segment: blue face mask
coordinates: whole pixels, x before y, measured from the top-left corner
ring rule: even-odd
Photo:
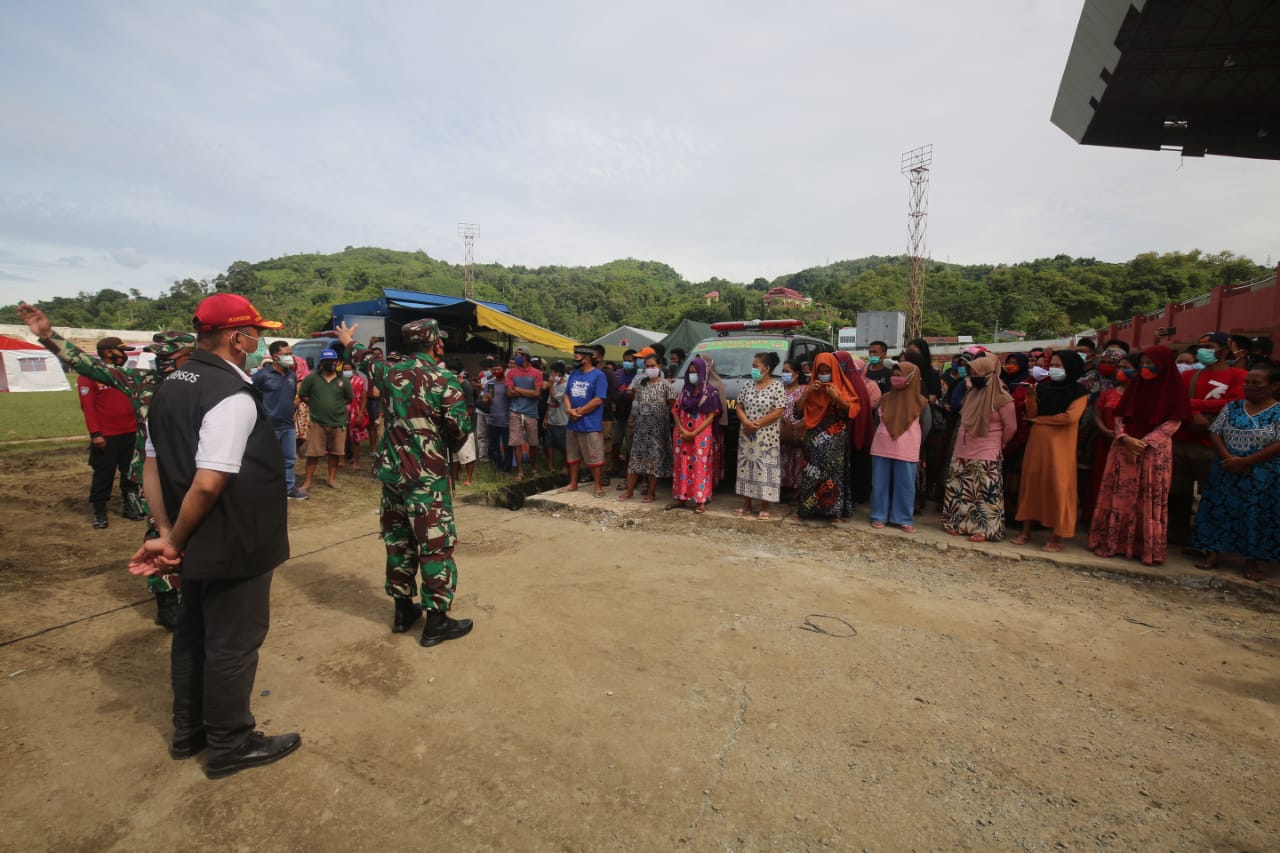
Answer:
[[[1048,371],[1049,379],[1055,382],[1059,382],[1064,381],[1067,377],[1067,373],[1064,368],[1052,367]]]
[[[957,366],[957,375],[961,378],[966,378],[968,374],[967,367],[963,365]]]
[[[785,373],[785,372],[781,374],[781,380],[784,385],[789,385],[794,382],[795,376],[793,373]]]
[[[521,367],[524,365],[525,361],[524,357],[517,355],[514,359],[514,363],[517,367]]]
[[[759,368],[752,367],[750,373],[752,380],[757,382],[761,380],[763,376],[763,371]]]
[[[879,356],[875,356],[873,355],[868,357],[869,364],[874,365],[879,365],[883,359]]]
[[[1199,348],[1196,354],[1198,362],[1203,365],[1211,365],[1217,362],[1217,357],[1213,348]]]
[[[635,368],[635,362],[632,360],[623,360],[623,368],[627,370],[631,370]]]

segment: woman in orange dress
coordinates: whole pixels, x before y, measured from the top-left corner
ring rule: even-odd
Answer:
[[[1078,502],[1076,453],[1079,424],[1088,403],[1088,391],[1079,381],[1084,372],[1083,358],[1071,349],[1052,353],[1048,381],[1038,384],[1026,400],[1026,420],[1032,424],[1022,464],[1017,520],[1023,522],[1023,532],[1011,541],[1020,546],[1030,541],[1032,524],[1037,521],[1050,528],[1052,533],[1042,550],[1057,553],[1063,549],[1061,539],[1074,537]]]
[[[1191,415],[1189,402],[1176,367],[1176,353],[1167,347],[1155,346],[1142,351],[1137,375],[1114,410],[1113,441],[1104,466],[1104,473],[1092,521],[1089,544],[1098,556],[1111,557],[1120,554],[1130,558],[1137,556],[1147,565],[1163,564],[1168,551],[1168,499],[1172,469],[1172,436]]]

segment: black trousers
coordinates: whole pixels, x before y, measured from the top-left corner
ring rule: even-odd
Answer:
[[[172,640],[171,675],[174,696],[173,711],[175,738],[185,738],[204,729],[211,757],[235,750],[253,730],[256,722],[249,706],[258,662],[258,652],[269,628],[269,597],[273,570],[251,578],[211,581],[183,579],[180,618]]]
[[[135,486],[129,481],[129,470],[136,439],[135,432],[121,435],[105,436],[105,447],[90,447],[89,462],[93,471],[89,499],[92,504],[105,504],[111,496],[112,484],[118,470],[122,494]]]

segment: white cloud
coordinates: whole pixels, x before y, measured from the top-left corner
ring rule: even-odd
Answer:
[[[7,118],[0,151],[0,244],[41,263],[25,268],[0,254],[0,268],[58,294],[117,280],[150,294],[176,278],[207,275],[235,261],[354,245],[386,245],[461,261],[456,221],[479,221],[478,261],[527,264],[589,264],[626,256],[665,260],[691,279],[769,277],[835,259],[905,251],[907,184],[897,171],[900,152],[929,141],[936,145],[928,243],[936,259],[1007,262],[1063,252],[1118,261],[1145,250],[1232,249],[1260,260],[1276,251],[1274,228],[1239,199],[1271,197],[1280,189],[1280,173],[1272,163],[1211,158],[1180,163],[1176,155],[1081,148],[1047,121],[1080,9],[1078,2],[931,4],[922,9],[864,3],[651,3],[628,7],[571,3],[367,4],[260,2],[197,6],[152,1],[132,4],[10,4],[0,10],[0,106]],[[17,296],[13,283],[0,286],[0,304]]]
[[[121,265],[133,269],[138,269],[147,264],[149,259],[143,253],[132,247],[115,250],[110,253],[111,258]]]

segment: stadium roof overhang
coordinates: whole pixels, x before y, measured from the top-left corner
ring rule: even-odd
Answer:
[[[1188,156],[1218,155],[1280,160],[1280,3],[1273,0],[1086,0],[1050,120],[1081,144],[1154,150],[1171,149]]]

